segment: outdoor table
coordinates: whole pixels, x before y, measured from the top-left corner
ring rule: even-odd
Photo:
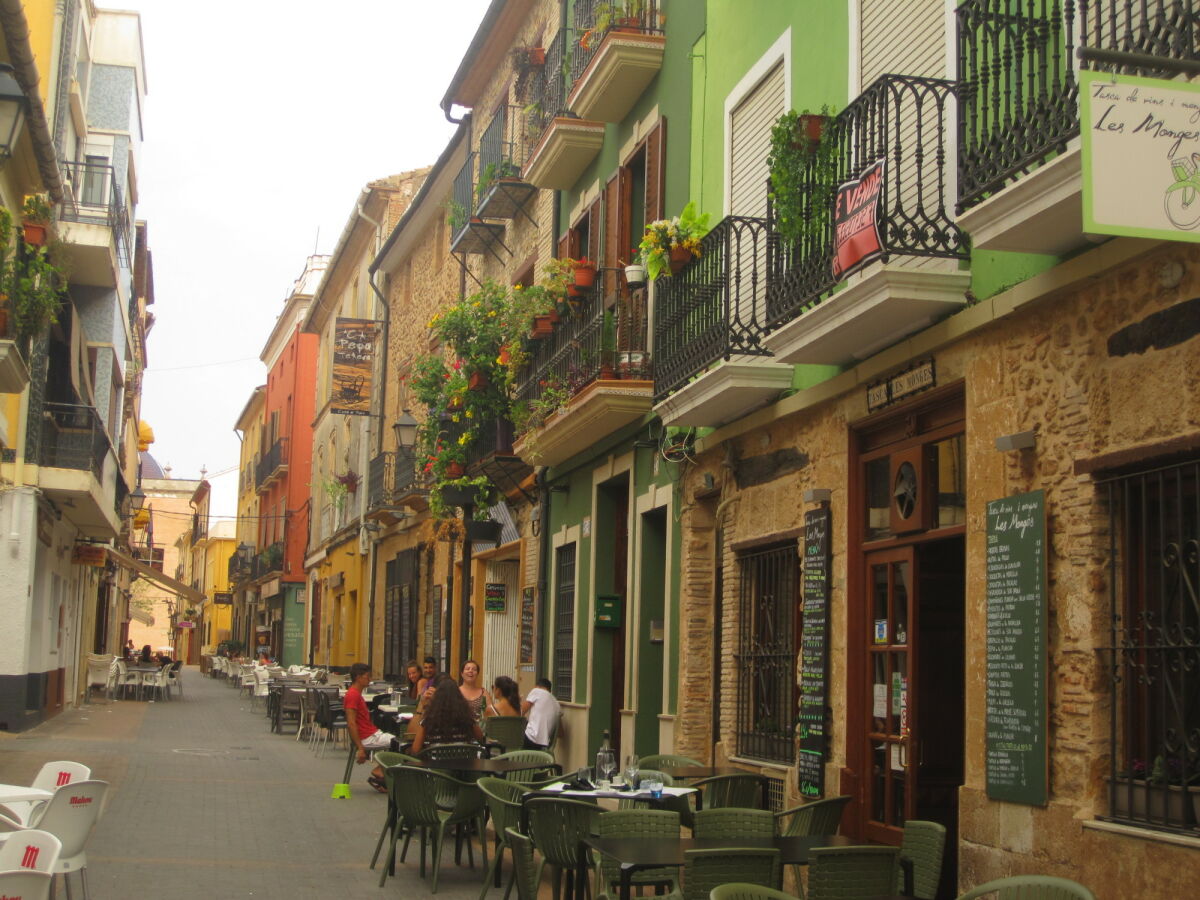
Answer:
[[[621,875],[620,900],[630,900],[632,875],[637,871],[649,868],[683,866],[685,851],[696,849],[722,849],[734,847],[780,849],[782,865],[808,865],[811,850],[819,847],[859,845],[860,841],[844,835],[793,837],[706,839],[684,838],[645,838],[590,837],[581,841],[578,853],[577,892],[581,897],[588,871],[587,850],[594,850],[617,861]]]
[[[748,774],[747,770],[725,766],[692,766],[661,767],[661,771],[669,775],[674,779],[701,779],[718,776]]]
[[[702,800],[696,788],[682,787],[664,787],[661,797],[655,798],[647,791],[613,790],[594,790],[586,791],[569,789],[562,785],[553,785],[527,793],[521,797],[520,831],[528,833],[528,820],[525,801],[537,797],[563,798],[580,800],[589,798],[604,799],[627,799],[643,801],[656,808],[662,808],[665,801],[675,797],[697,794],[697,808]]]
[[[0,803],[21,802],[27,802],[34,803],[48,800],[53,796],[53,792],[27,786],[0,784]]]
[[[440,770],[485,775],[503,775],[513,771],[527,770],[538,766],[527,761],[508,759],[477,759],[468,759],[423,760],[406,764],[411,766]]]

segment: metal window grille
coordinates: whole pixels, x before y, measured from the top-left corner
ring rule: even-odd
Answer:
[[[739,756],[790,763],[794,755],[793,728],[797,706],[795,663],[798,643],[799,579],[799,557],[795,541],[740,554],[738,559],[739,581],[738,697],[737,743]]]
[[[1144,826],[1190,833],[1195,817],[1186,785],[1200,784],[1200,582],[1200,463],[1200,459],[1113,478],[1103,483],[1110,519],[1111,642],[1107,650],[1114,695],[1110,719],[1109,818]]]
[[[553,668],[553,693],[559,700],[570,701],[572,697],[574,657],[573,653],[574,631],[576,544],[569,544],[558,549],[556,555],[557,578],[556,587]]]

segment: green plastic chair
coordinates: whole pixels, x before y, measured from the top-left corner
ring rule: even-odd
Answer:
[[[457,760],[462,759],[475,759],[480,757],[484,749],[480,744],[465,742],[455,743],[435,744],[421,749],[417,755],[423,761]]]
[[[547,773],[552,773],[556,767],[554,756],[547,751],[522,749],[506,752],[493,758],[500,760],[508,760],[530,763],[530,768],[510,771],[504,774],[507,780],[529,784],[538,781],[543,781],[548,777]]]
[[[680,821],[677,812],[647,809],[629,809],[600,813],[597,822],[598,836],[604,837],[639,838],[678,837],[680,833]],[[597,866],[597,880],[596,899],[617,897],[619,893],[620,872],[617,864],[608,857],[600,856]],[[666,884],[673,891],[678,891],[678,869],[673,866],[639,871],[632,876],[631,883],[635,886]]]
[[[780,851],[775,849],[721,848],[717,849],[689,850],[684,853],[683,900],[709,900],[712,890],[724,884],[735,882],[753,884],[778,889],[780,884]]]
[[[737,808],[706,809],[694,813],[693,838],[715,838],[726,839],[749,838],[772,838],[775,834],[775,818],[771,811]]]
[[[687,805],[687,812],[692,812],[686,797],[670,797],[657,808],[676,812],[679,816],[683,816],[683,808]],[[674,786],[674,779],[664,772],[648,769],[638,769],[639,784],[648,777],[652,776],[660,779],[665,787]],[[618,809],[645,809],[651,806],[648,800],[641,800],[621,797],[618,801]]]
[[[775,814],[778,834],[782,836],[820,836],[837,834],[844,809],[852,797],[844,795],[804,804],[780,812]]]
[[[433,864],[432,893],[436,894],[445,834],[450,827],[460,824],[474,823],[478,826],[483,862],[487,864],[486,841],[484,835],[484,796],[476,785],[463,783],[437,771],[406,766],[395,767],[391,794],[397,807],[399,817],[407,829],[401,860],[405,858],[414,830],[421,829],[420,876],[425,876],[425,850],[427,835],[432,832],[433,846]],[[381,887],[394,861],[399,832],[398,828],[393,836],[387,864],[380,881]],[[454,807],[448,810],[439,807],[438,798],[452,791],[455,798]],[[473,866],[473,859],[468,842],[469,860]]]
[[[518,900],[537,900],[539,881],[539,869],[535,862],[533,840],[512,828],[506,830],[505,839],[513,854],[514,878]]]
[[[688,766],[704,766],[703,762],[682,755],[666,754],[658,754],[639,758],[639,766],[649,769],[657,769]]]
[[[909,895],[924,900],[935,900],[941,875],[946,835],[946,828],[937,822],[917,820],[906,820],[900,852],[900,860],[909,862],[912,874],[912,885],[906,885],[903,870],[897,882],[896,893]]]
[[[526,785],[494,777],[483,777],[476,783],[483,795],[490,814],[495,835],[495,844],[493,850],[493,862],[485,880],[480,896],[482,900],[494,882],[498,888],[504,848],[512,849],[504,837],[509,829],[516,830],[520,827],[521,799],[529,790]],[[515,868],[505,889],[505,899],[510,895],[515,875]]]
[[[766,777],[757,774],[745,773],[741,774],[721,775],[695,781],[692,786],[703,792],[703,809],[727,808],[734,807],[756,809],[763,809],[765,793]]]
[[[385,768],[385,783],[388,790],[388,807],[384,825],[381,830],[369,868],[374,869],[385,840],[391,838],[395,833],[398,827],[402,827],[398,822],[398,813],[392,797],[392,786],[394,779],[393,767],[418,761],[413,757],[393,751],[377,751],[374,755],[374,761]]]
[[[542,862],[538,870],[538,880],[540,884],[542,868],[546,865],[552,866],[554,898],[559,900],[563,872],[573,873],[577,864],[579,842],[585,837],[597,832],[600,810],[595,804],[578,800],[552,797],[532,797],[524,802],[524,811],[528,818],[528,830],[535,846],[542,856]]]
[[[990,881],[960,896],[957,900],[972,900],[995,892],[998,896],[997,900],[1095,900],[1093,893],[1086,887],[1072,880],[1049,876],[1033,875],[1007,877]]]
[[[484,733],[487,740],[501,745],[502,752],[522,749],[527,721],[523,716],[494,716],[484,718]]]
[[[899,868],[899,848],[884,846],[840,846],[836,847],[813,848],[810,854],[807,900],[857,900],[862,897],[888,896],[894,889]]]
[[[800,900],[790,894],[762,886],[744,883],[729,883],[714,888],[710,893],[710,900]]]

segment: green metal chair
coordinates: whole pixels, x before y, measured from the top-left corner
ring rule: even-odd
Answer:
[[[997,894],[997,900],[1095,900],[1093,893],[1086,887],[1072,880],[1049,876],[1033,875],[1007,877],[987,882],[960,896],[957,900],[972,900],[993,893]]]
[[[505,839],[513,854],[514,877],[518,900],[537,900],[540,872],[539,868],[535,862],[533,840],[512,828],[506,830]]]
[[[717,849],[689,850],[684,853],[684,866],[682,900],[708,900],[713,890],[721,885],[733,882],[753,884],[778,889],[780,882],[780,852],[776,849],[721,848]]]
[[[528,832],[542,857],[542,863],[538,870],[539,883],[542,869],[547,864],[552,867],[554,898],[559,900],[563,872],[572,873],[577,865],[579,841],[597,832],[600,810],[595,804],[572,799],[549,797],[532,797],[524,802],[524,812],[528,820]],[[568,877],[568,890],[572,888],[575,879]]]
[[[816,848],[811,851],[808,878],[807,900],[857,900],[862,897],[887,896],[894,890],[899,869],[899,848],[884,846],[841,846]]]
[[[484,883],[480,896],[482,900],[493,883],[499,888],[503,852],[505,848],[512,850],[505,837],[508,830],[518,830],[521,810],[521,799],[529,790],[526,785],[494,777],[483,777],[476,783],[483,795],[490,814],[495,835],[492,864]],[[515,868],[504,891],[506,900],[512,888],[515,875]]]
[[[925,900],[935,900],[941,875],[946,835],[946,828],[937,822],[917,820],[906,820],[900,852],[901,862],[907,861],[911,871],[911,884],[906,884],[903,871],[897,883],[896,892]]]
[[[530,768],[509,771],[506,775],[506,779],[527,784],[545,780],[555,773],[557,767],[553,755],[546,751],[521,749],[507,752],[493,758],[500,760],[508,760],[530,763]]]
[[[523,716],[493,716],[484,718],[484,731],[485,737],[489,743],[494,742],[502,746],[501,752],[518,750],[522,748],[527,721]]]
[[[710,900],[800,900],[795,897],[782,891],[751,884],[734,882],[716,887],[710,893]]]
[[[666,754],[658,754],[639,758],[639,765],[647,769],[657,769],[688,766],[704,766],[703,762],[682,755]]]
[[[385,783],[388,790],[388,807],[384,825],[381,830],[369,868],[374,869],[385,840],[391,839],[399,826],[397,809],[392,797],[392,786],[394,779],[393,767],[410,764],[417,761],[414,757],[391,751],[377,751],[374,755],[374,761],[385,768]]]
[[[644,809],[628,809],[601,813],[597,821],[598,836],[603,837],[639,838],[678,837],[680,833],[680,822],[678,814],[671,811]],[[617,864],[606,857],[600,855],[597,866],[597,880],[596,899],[617,897],[620,874]],[[655,885],[667,885],[672,890],[678,891],[678,870],[674,867],[642,870],[633,875],[631,883],[636,886]]]
[[[737,808],[725,808],[705,809],[694,812],[693,831],[693,838],[717,838],[726,839],[749,838],[770,838],[775,836],[775,819],[773,813],[767,810],[761,810]]]
[[[437,771],[406,766],[395,767],[392,794],[400,820],[408,828],[400,861],[405,858],[414,830],[421,829],[420,876],[425,876],[425,848],[428,833],[432,833],[433,845],[433,866],[432,893],[436,894],[445,835],[448,829],[458,824],[475,823],[479,831],[483,864],[487,865],[487,856],[483,814],[485,809],[484,796],[476,784],[465,784]],[[393,836],[387,864],[380,881],[381,887],[393,863],[399,834],[398,828]],[[439,807],[438,798],[451,790],[455,798],[454,807],[448,810]]]

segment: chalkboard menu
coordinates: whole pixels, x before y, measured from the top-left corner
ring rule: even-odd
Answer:
[[[485,583],[485,611],[490,612],[504,612],[506,609],[506,583]]]
[[[989,798],[1030,805],[1047,804],[1046,596],[1044,491],[1037,491],[989,502],[987,509],[986,605],[987,609],[986,734],[986,785]]]
[[[831,515],[829,509],[823,508],[806,512],[803,564],[803,626],[801,646],[801,685],[798,721],[799,752],[797,761],[799,794],[806,800],[823,796],[826,741],[828,626]]]
[[[519,648],[520,656],[519,663],[525,665],[534,663],[534,622],[535,612],[534,587],[525,587],[522,592],[520,615],[520,643]]]

